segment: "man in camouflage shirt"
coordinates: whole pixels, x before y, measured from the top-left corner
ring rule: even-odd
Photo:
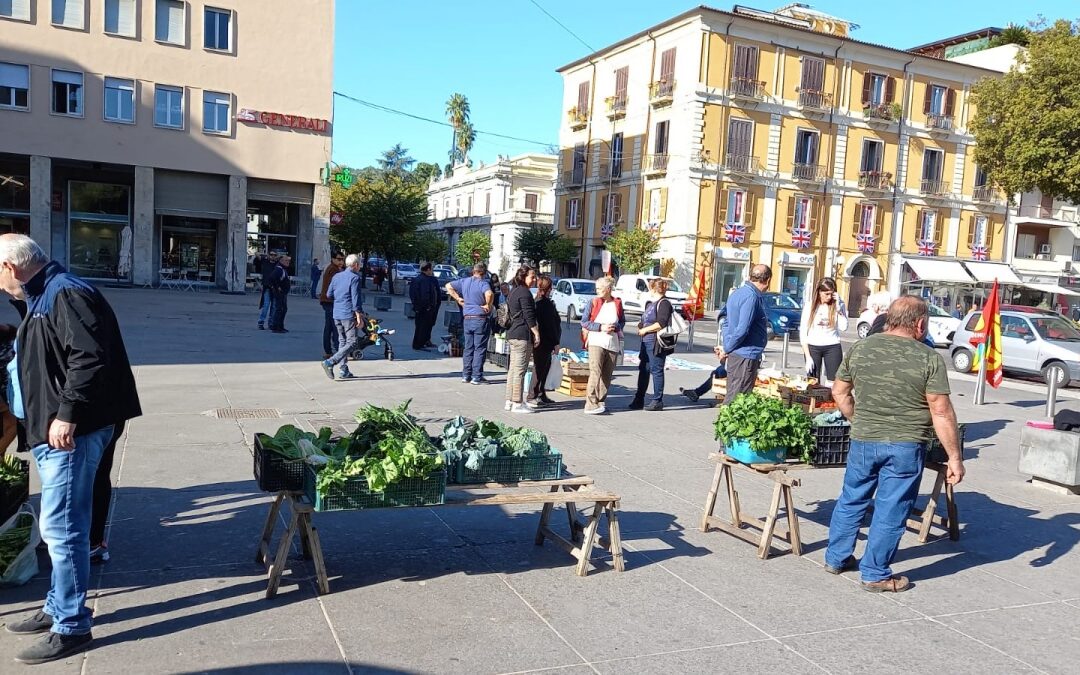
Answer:
[[[874,507],[867,543],[859,568],[864,589],[874,592],[902,592],[911,585],[906,577],[893,575],[890,567],[918,492],[923,469],[927,441],[936,433],[948,456],[947,482],[957,484],[964,476],[955,412],[949,397],[950,389],[943,357],[921,342],[929,322],[928,305],[919,298],[905,295],[889,306],[884,332],[859,340],[844,358],[832,390],[839,408],[852,424],[851,439],[842,492],[832,514],[825,564],[827,572],[838,574],[854,565],[853,553],[858,531],[872,500]]]

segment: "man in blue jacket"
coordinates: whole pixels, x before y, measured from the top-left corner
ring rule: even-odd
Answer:
[[[362,292],[360,286],[360,257],[352,253],[345,259],[345,269],[331,279],[326,295],[333,304],[332,314],[339,338],[339,349],[337,353],[320,363],[328,379],[335,380],[333,367],[341,363],[340,379],[344,380],[356,378],[348,369],[348,355],[355,347],[359,340],[358,330],[363,326]]]
[[[732,293],[726,305],[727,324],[722,337],[722,347],[716,354],[722,360],[727,356],[727,386],[724,404],[730,403],[736,396],[753,390],[761,360],[767,341],[767,319],[762,294],[769,288],[772,272],[768,265],[758,264],[751,268],[749,281]]]

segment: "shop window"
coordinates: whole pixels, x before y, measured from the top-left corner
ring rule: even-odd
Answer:
[[[299,216],[298,206],[282,203],[249,201],[247,231],[249,255],[264,254],[271,252],[291,255],[294,259],[294,265],[290,272],[294,274],[296,251],[297,227]]]
[[[27,175],[6,173],[0,169],[0,233],[10,233],[29,234],[29,214],[30,202],[29,179]]]
[[[211,50],[230,52],[232,48],[232,14],[230,10],[206,7],[204,13],[204,48]]]
[[[207,283],[217,283],[217,221],[165,216],[162,218],[161,237],[161,268],[163,272],[193,281]]]
[[[105,0],[104,25],[104,33],[127,37],[136,37],[136,0]],[[0,5],[4,4],[0,0]]]
[[[85,9],[84,0],[52,0],[52,5],[51,22],[55,25],[80,30],[85,28]]]
[[[134,98],[135,85],[133,80],[106,77],[104,81],[104,120],[112,122],[134,123],[135,119]]]
[[[23,110],[29,110],[29,67],[25,65],[6,63],[0,62],[0,108],[7,108]]]
[[[82,117],[84,113],[83,94],[83,73],[60,70],[52,70],[52,112],[56,114]]]
[[[30,0],[0,0],[0,17],[23,21],[30,21]]]
[[[71,270],[76,274],[87,278],[126,280],[130,278],[131,264],[130,192],[129,186],[72,181],[69,186],[69,262]]]
[[[231,95],[223,93],[206,91],[204,95],[204,112],[203,129],[205,133],[222,134],[228,134],[230,130],[230,119]]]
[[[183,88],[155,85],[155,126],[177,129],[183,129],[184,109],[184,92]]]
[[[155,31],[155,39],[160,42],[177,45],[186,45],[186,3],[181,0],[156,0]]]

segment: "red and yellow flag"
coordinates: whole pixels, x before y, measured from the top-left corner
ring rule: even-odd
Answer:
[[[989,297],[985,303],[981,315],[975,329],[976,336],[971,339],[972,343],[977,346],[977,354],[973,365],[981,368],[981,358],[986,358],[986,382],[997,389],[1003,380],[1002,367],[1003,362],[1001,330],[1000,305],[997,279],[996,278]]]
[[[691,321],[703,318],[704,316],[705,271],[705,267],[703,264],[688,293],[688,297],[683,304],[683,313],[686,318]]]

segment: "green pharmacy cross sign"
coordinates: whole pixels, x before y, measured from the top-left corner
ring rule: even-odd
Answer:
[[[330,182],[335,182],[347,189],[355,183],[359,175],[357,172],[347,167],[342,167],[335,169],[327,162],[322,172],[324,185]]]

